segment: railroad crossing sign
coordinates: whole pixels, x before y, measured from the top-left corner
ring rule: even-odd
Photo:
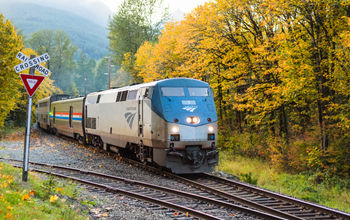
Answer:
[[[28,94],[27,118],[26,125],[26,133],[24,147],[24,154],[23,165],[22,180],[27,183],[28,175],[29,153],[30,140],[31,119],[33,99],[31,98],[44,79],[44,76],[34,76],[35,69],[44,75],[48,76],[50,72],[49,70],[38,64],[49,60],[50,56],[46,53],[40,56],[36,57],[32,54],[29,59],[27,56],[20,52],[15,57],[19,59],[24,63],[19,64],[14,67],[16,73],[18,73],[29,68],[30,68],[29,74],[20,74],[20,76]]]
[[[32,97],[35,92],[40,85],[44,79],[46,77],[34,75],[22,74],[20,74],[20,76],[25,87],[29,96]]]
[[[17,73],[18,73],[25,70],[26,69],[33,67],[42,74],[46,76],[47,76],[50,74],[50,70],[38,64],[40,63],[48,61],[50,58],[50,56],[46,53],[40,56],[31,59],[22,53],[20,52],[15,57],[24,62],[20,64],[19,64],[14,67],[16,72]]]

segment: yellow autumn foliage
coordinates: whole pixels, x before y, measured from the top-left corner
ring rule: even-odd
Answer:
[[[289,144],[291,139],[300,136],[304,136],[306,132],[312,130],[312,142],[318,142],[321,149],[326,150],[337,142],[339,133],[345,138],[350,138],[350,74],[350,53],[349,44],[350,34],[349,2],[338,0],[327,1],[323,0],[309,0],[305,1],[291,0],[216,0],[197,7],[181,21],[167,23],[157,43],[144,43],[138,50],[135,63],[137,74],[147,82],[160,79],[178,77],[188,77],[207,81],[214,91],[221,133],[229,135],[234,131],[252,133],[271,139],[279,138],[285,143]],[[288,167],[288,159],[292,154],[288,151],[278,147],[278,151],[270,150],[271,157],[285,158]],[[340,146],[334,148],[341,155],[343,150]],[[342,157],[338,164],[346,163],[346,158]],[[267,144],[262,140],[262,144]]]

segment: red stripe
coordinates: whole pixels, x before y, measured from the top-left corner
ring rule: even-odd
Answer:
[[[69,115],[69,113],[65,112],[56,112],[56,114]],[[73,113],[73,115],[80,115],[81,117],[82,113]]]

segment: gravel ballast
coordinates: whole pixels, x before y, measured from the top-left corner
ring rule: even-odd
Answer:
[[[66,137],[62,138],[45,132],[40,130],[34,129],[31,136],[29,161],[72,167],[100,172],[121,177],[142,181],[176,189],[183,189],[184,186],[173,180],[146,171],[117,160],[108,153],[102,151],[91,146],[84,146],[73,140]],[[82,190],[81,196],[83,200],[89,200],[93,199],[96,205],[88,207],[90,219],[173,219],[177,216],[172,216],[171,212],[166,209],[158,208],[157,206],[122,195],[107,196],[102,192],[90,190]],[[0,142],[0,157],[23,160],[23,147],[24,133],[3,138]],[[237,213],[231,219],[253,219],[252,217]],[[85,186],[81,185],[82,189]]]

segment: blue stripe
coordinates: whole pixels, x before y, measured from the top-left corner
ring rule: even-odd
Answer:
[[[57,119],[60,119],[69,120],[69,117],[59,116],[54,117]],[[72,118],[73,121],[82,121],[82,118]],[[50,116],[50,118],[53,118],[53,116]]]

